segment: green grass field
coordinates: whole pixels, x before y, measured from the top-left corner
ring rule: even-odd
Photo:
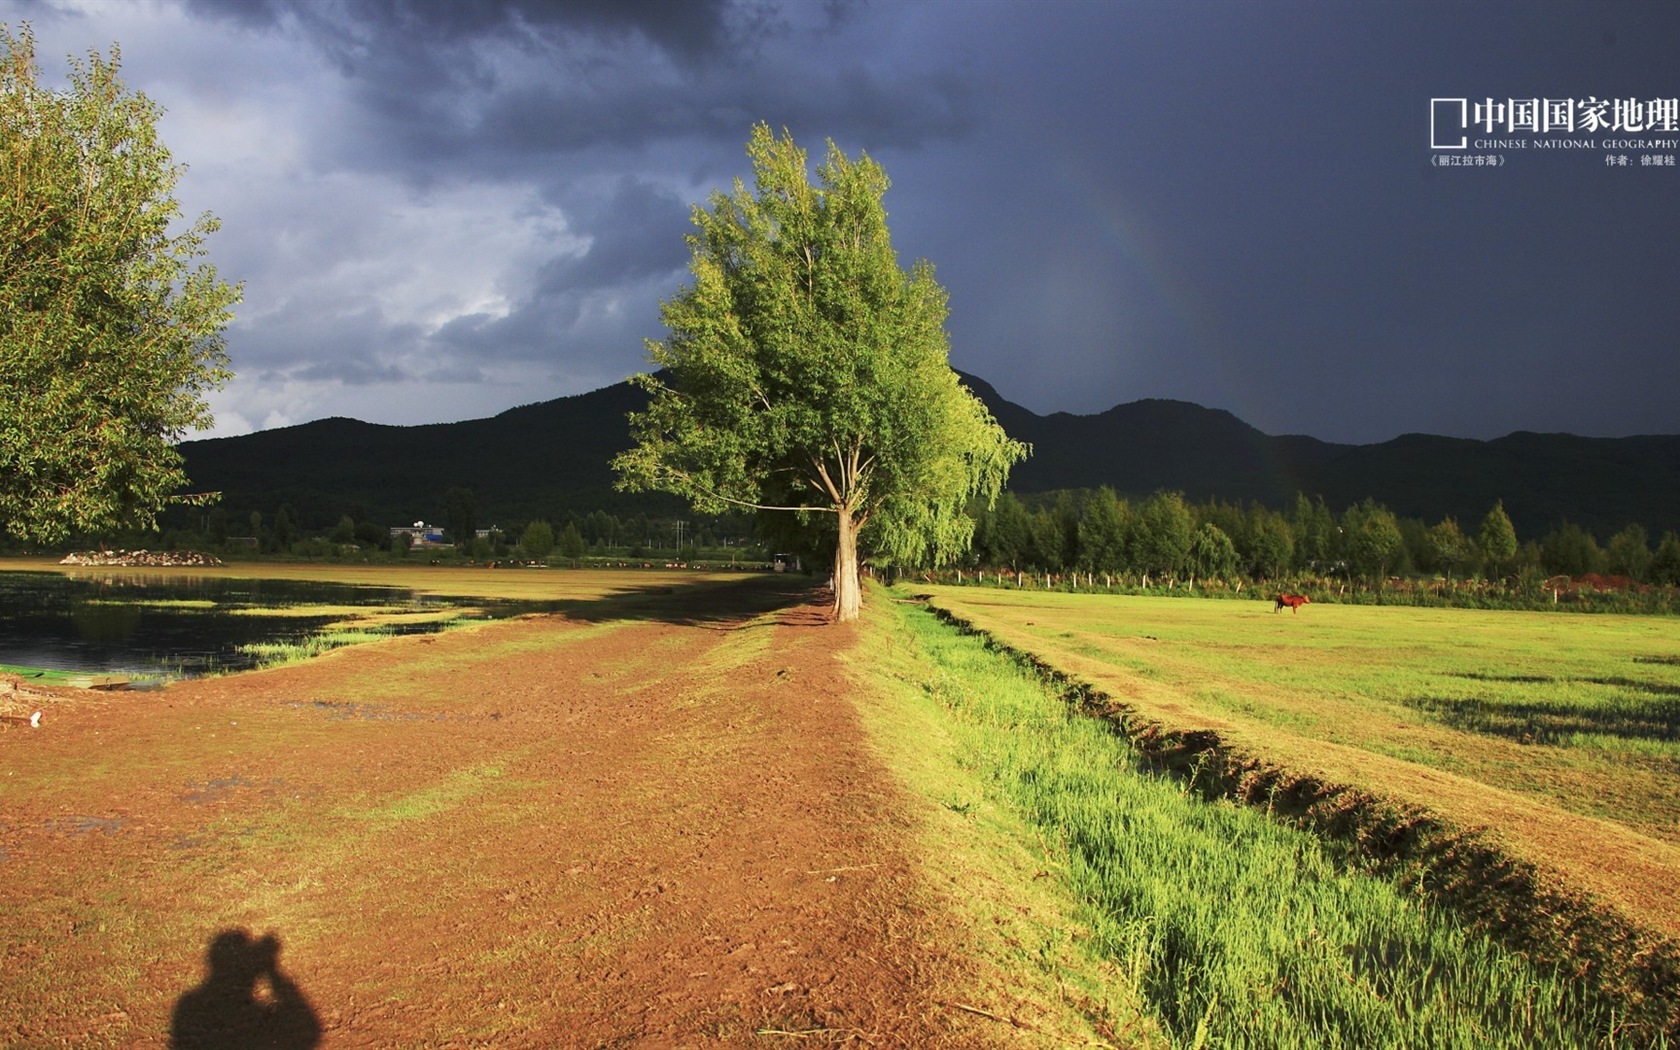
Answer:
[[[1273,614],[1271,604],[935,587],[933,602],[1078,676],[1089,679],[1145,713],[1186,727],[1213,727],[1282,757],[1345,768],[1374,756],[1453,774],[1456,778],[1620,825],[1673,846],[1680,843],[1680,621],[1669,618],[1326,605]],[[1324,744],[1335,745],[1339,758],[1326,763]]]
[[[1281,785],[1329,785],[1314,811],[1280,800],[1281,810],[1333,835],[1357,831],[1359,852],[1405,884],[1555,965],[1574,967],[1672,1022],[1680,1018],[1669,984],[1677,968],[1673,939],[1680,930],[1680,746],[1675,739],[1680,691],[1680,623],[1666,618],[1566,616],[1509,612],[1319,605],[1277,615],[1261,603],[918,587],[898,592],[926,597],[933,608],[1085,689],[1125,730],[1109,746],[1123,756],[1128,737],[1158,746],[1192,740],[1198,777],[1205,757],[1214,771],[1200,789],[1272,805],[1236,783],[1243,769],[1276,771]],[[1367,848],[1383,849],[1388,828],[1421,829],[1395,865]],[[1092,832],[1098,840],[1139,834],[1134,822]],[[1073,818],[1078,833],[1101,817]]]
[[[899,605],[877,671],[901,682],[894,739],[907,734],[902,720],[923,719],[914,736],[930,754],[913,766],[912,785],[966,823],[968,840],[1015,842],[1016,851],[994,846],[989,854],[1005,866],[1017,852],[1039,853],[1034,913],[1062,909],[1063,917],[1013,932],[1014,966],[1037,966],[1064,987],[1101,990],[1109,1029],[1128,1028],[1120,1043],[1242,1047],[1492,1047],[1638,1045],[1661,1041],[1645,1021],[1629,1026],[1624,1004],[1465,927],[1456,917],[1385,880],[1351,872],[1327,844],[1249,807],[1202,801],[1177,780],[1156,776],[1105,724],[1072,711],[1061,696],[1026,668],[913,606]],[[991,879],[965,875],[971,883],[1023,883],[1018,871]]]

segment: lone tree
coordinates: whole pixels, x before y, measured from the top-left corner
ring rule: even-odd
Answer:
[[[182,171],[156,136],[161,109],[142,94],[127,92],[118,77],[119,48],[105,61],[95,51],[85,64],[72,59],[68,88],[55,91],[38,83],[33,36],[26,25],[17,37],[0,24],[0,401],[0,528],[37,542],[56,542],[71,532],[153,528],[160,507],[187,483],[175,442],[213,419],[202,395],[230,378],[222,336],[241,291],[219,280],[209,264],[193,264],[218,222],[208,214],[172,234],[181,214],[172,192]]]
[[[615,459],[621,489],[670,491],[685,496],[704,514],[733,505],[792,514],[817,539],[834,545],[834,617],[855,620],[861,607],[860,550],[898,564],[947,561],[968,547],[975,526],[965,509],[974,497],[994,502],[1012,465],[1029,451],[1007,436],[948,366],[947,298],[927,262],[902,271],[892,247],[881,199],[889,184],[883,169],[864,154],[853,161],[830,142],[817,187],[810,184],[805,152],[761,123],[747,145],[757,181],[752,193],[737,179],[732,193],[717,192],[693,213],[691,284],[661,308],[670,339],[648,344],[650,360],[663,371],[635,378],[651,395],[648,410],[630,415],[636,446]]]

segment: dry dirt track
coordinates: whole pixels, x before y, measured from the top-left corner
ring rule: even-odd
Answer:
[[[989,1021],[950,1007],[971,980],[919,878],[904,802],[868,752],[840,670],[853,635],[826,625],[813,597],[756,586],[690,610],[678,598],[622,619],[541,618],[359,648],[288,669],[49,705],[42,729],[6,727],[0,742],[0,1045],[168,1046],[176,1010],[212,1028],[267,1017],[278,1046],[366,1047],[431,1046],[990,1045]],[[254,939],[274,933],[280,979],[260,975],[266,955]],[[196,1027],[176,1031],[178,1045],[228,1045]],[[221,934],[215,985],[206,984],[206,951]]]

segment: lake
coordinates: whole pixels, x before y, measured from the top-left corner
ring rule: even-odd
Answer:
[[[444,598],[397,588],[304,581],[88,572],[69,574],[49,572],[0,572],[0,664],[99,675],[130,676],[143,682],[249,669],[262,662],[261,646],[299,642],[347,620],[369,618],[383,634],[437,631],[452,613],[482,618],[528,610],[529,603]]]

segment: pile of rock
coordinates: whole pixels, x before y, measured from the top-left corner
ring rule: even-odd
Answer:
[[[224,565],[220,559],[207,553],[192,551],[151,551],[143,550],[134,550],[71,552],[59,564],[66,565],[96,567],[118,566],[127,567],[212,567]]]

